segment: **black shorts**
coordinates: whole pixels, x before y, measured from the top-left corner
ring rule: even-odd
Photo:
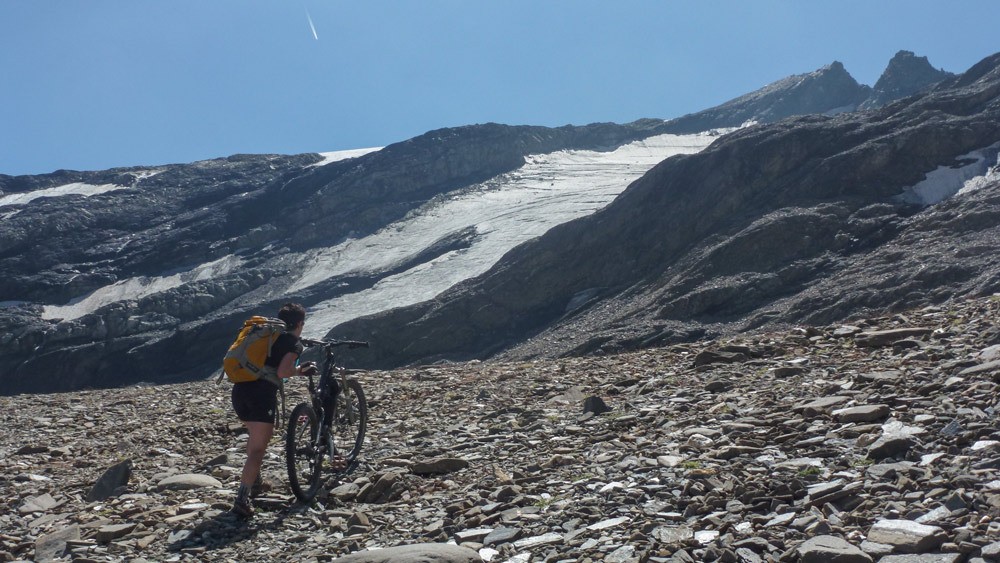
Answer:
[[[274,424],[276,420],[278,388],[270,382],[263,380],[254,381],[234,384],[232,391],[232,404],[235,411],[240,420],[246,422],[261,422]]]

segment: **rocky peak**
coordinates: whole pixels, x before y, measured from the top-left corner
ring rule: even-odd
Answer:
[[[880,107],[895,100],[914,94],[955,74],[936,69],[929,63],[927,56],[919,57],[912,51],[901,50],[890,60],[885,70],[875,85],[871,96],[861,104],[860,109],[871,109]]]
[[[794,115],[820,114],[835,114],[853,110],[871,94],[871,88],[860,84],[848,73],[841,62],[835,61],[810,73],[790,76],[772,83],[760,89],[715,107],[670,121],[667,127],[670,133],[689,133],[717,128],[738,127],[748,122],[771,123]]]

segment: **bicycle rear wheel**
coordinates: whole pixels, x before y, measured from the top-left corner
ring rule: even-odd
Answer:
[[[355,379],[348,379],[346,387],[337,398],[332,431],[336,452],[349,462],[354,462],[360,454],[365,435],[367,423],[367,403],[360,382]]]
[[[286,436],[286,461],[290,486],[295,496],[304,503],[310,503],[318,491],[321,482],[322,462],[325,448],[315,446],[320,425],[316,411],[308,403],[301,403],[294,408],[290,416]]]

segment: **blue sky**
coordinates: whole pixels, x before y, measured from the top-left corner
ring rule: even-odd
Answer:
[[[808,72],[839,59],[859,82],[873,85],[894,53],[902,48],[928,57],[933,66],[958,73],[1000,49],[995,29],[1000,17],[1000,1],[844,0],[838,2],[750,0],[363,0],[0,0],[0,174],[37,174],[63,169],[89,170],[186,162],[241,153],[300,153],[383,146],[438,128],[488,122],[553,126],[607,121],[626,122],[644,117],[671,118],[710,107],[789,75]]]

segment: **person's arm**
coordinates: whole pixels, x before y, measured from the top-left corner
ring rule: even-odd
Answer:
[[[299,355],[292,352],[288,352],[283,357],[277,369],[278,376],[283,379],[292,377],[297,375],[298,371],[296,368],[295,363]]]

